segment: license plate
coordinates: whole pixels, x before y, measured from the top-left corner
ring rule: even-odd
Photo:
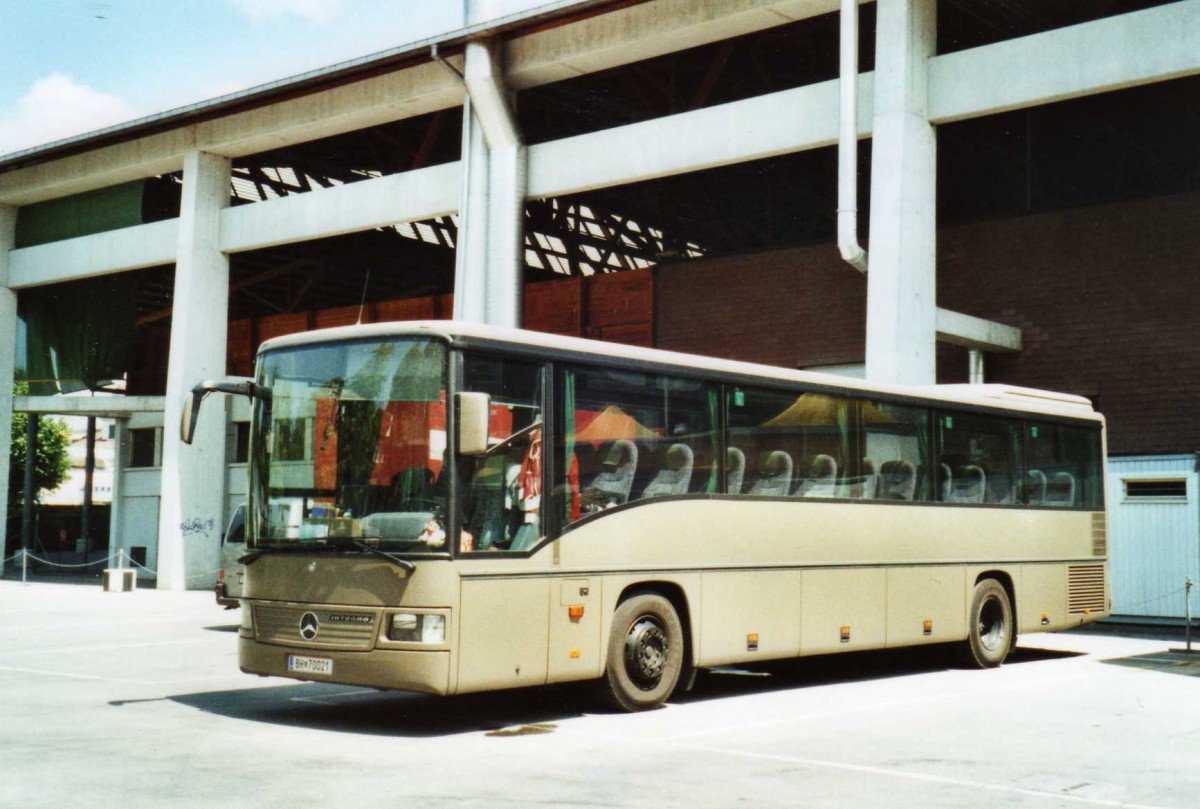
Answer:
[[[333,663],[332,659],[290,655],[288,659],[288,672],[331,675],[333,671]]]

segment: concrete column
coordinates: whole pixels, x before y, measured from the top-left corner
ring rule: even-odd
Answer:
[[[123,475],[126,464],[126,455],[125,448],[129,440],[127,428],[128,418],[118,418],[115,423],[114,450],[111,472],[112,480],[112,491],[109,524],[110,545],[109,550],[109,567],[116,567],[118,560],[118,551],[123,549],[124,553],[120,558],[124,560],[125,566],[132,567],[129,561],[129,544],[121,532],[124,498]]]
[[[487,294],[486,283],[487,252],[489,221],[488,211],[489,155],[484,133],[468,96],[464,101],[464,113],[461,170],[461,201],[459,211],[455,282],[454,319],[485,323]]]
[[[866,349],[867,378],[878,381],[924,384],[936,382],[936,283],[936,138],[927,110],[928,66],[936,45],[936,0],[878,0],[877,18],[870,227]]]
[[[9,465],[8,460],[11,454],[11,440],[12,396],[16,356],[15,352],[17,328],[17,303],[15,291],[9,288],[9,255],[14,246],[17,208],[0,203],[0,515],[7,515],[8,501]],[[3,545],[0,543],[0,573],[3,573]]]
[[[524,212],[526,180],[526,150],[523,144],[494,147],[489,154],[489,216],[486,321],[490,324],[518,328],[522,325],[523,314],[524,246]]]
[[[178,426],[185,393],[202,380],[225,376],[229,282],[229,261],[219,248],[219,214],[230,200],[230,164],[228,159],[200,152],[185,155],[168,372],[164,411],[160,512],[157,563],[159,589],[205,589],[213,586],[219,563],[219,543],[224,502],[225,458],[225,410],[218,399],[202,409],[194,443],[186,447],[180,440]]]

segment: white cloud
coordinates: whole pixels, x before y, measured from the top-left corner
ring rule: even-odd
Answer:
[[[291,15],[295,15],[314,22],[323,22],[339,16],[345,4],[345,0],[225,0],[241,13],[252,20],[258,21]]]
[[[0,118],[0,154],[13,152],[102,128],[138,117],[141,113],[119,96],[97,91],[76,81],[70,76],[59,73],[53,73],[33,83],[30,89],[16,104],[14,113]]]

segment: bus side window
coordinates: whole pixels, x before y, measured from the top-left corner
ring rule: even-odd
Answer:
[[[938,451],[940,475],[937,496],[940,501],[959,503],[1012,504],[1021,491],[1020,483],[1025,479],[1022,425],[1015,419],[996,416],[941,412],[938,419]]]
[[[719,491],[719,386],[663,375],[579,366],[565,367],[560,380],[558,424],[560,431],[554,446],[558,479],[555,483],[555,502],[562,504],[564,526],[583,516],[647,498]]]
[[[863,401],[861,411],[862,453],[878,471],[876,498],[884,500],[922,501],[932,499],[928,457],[929,413],[927,409],[880,401]]]
[[[534,546],[541,534],[540,528],[543,437],[541,413],[540,366],[534,363],[486,355],[467,355],[464,364],[464,390],[489,393],[491,404],[488,435],[489,451],[481,456],[460,459],[460,478],[463,482],[460,537],[458,545],[460,552],[497,551],[526,551]]]
[[[1028,457],[1027,490],[1028,504],[1052,507],[1081,507],[1097,509],[1103,506],[1100,435],[1097,429],[1064,425],[1030,422],[1025,425],[1025,444]]]

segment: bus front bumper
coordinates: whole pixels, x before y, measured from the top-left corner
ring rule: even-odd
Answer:
[[[276,676],[315,682],[324,682],[443,695],[449,692],[450,651],[375,650],[362,652],[330,651],[261,643],[251,638],[239,636],[239,666],[243,672],[266,676]]]

